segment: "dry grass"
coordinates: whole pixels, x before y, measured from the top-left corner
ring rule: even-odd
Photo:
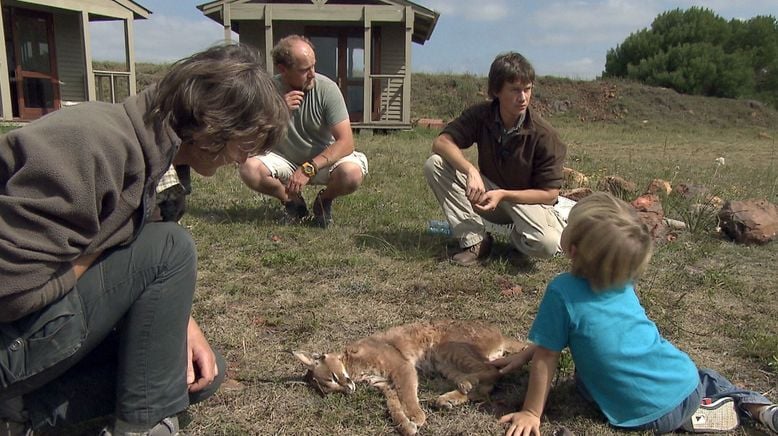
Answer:
[[[227,357],[231,384],[205,403],[189,408],[187,435],[328,435],[333,434],[378,435],[395,433],[380,394],[362,386],[355,395],[321,397],[300,382],[304,370],[287,350],[331,351],[352,340],[400,323],[439,318],[477,319],[495,322],[508,336],[523,337],[528,330],[547,282],[568,266],[564,258],[534,261],[530,269],[518,270],[507,261],[508,243],[502,238],[485,266],[465,269],[444,261],[457,244],[426,233],[426,221],[443,217],[422,177],[421,167],[429,152],[434,132],[414,131],[390,135],[358,136],[358,148],[369,156],[371,173],[361,190],[334,203],[335,225],[326,231],[306,226],[279,226],[280,205],[245,188],[233,168],[224,168],[211,179],[195,178],[189,209],[182,223],[191,229],[198,246],[200,270],[194,313],[213,345]],[[679,96],[666,91],[593,82],[543,81],[537,103],[549,109],[555,100],[572,100],[572,112],[548,115],[569,146],[568,165],[586,173],[595,182],[604,175],[619,174],[644,188],[653,177],[705,185],[725,199],[765,198],[778,203],[778,164],[775,160],[778,114],[763,108],[751,111],[746,103]],[[774,272],[778,259],[778,244],[750,248],[722,241],[704,229],[694,234],[682,233],[676,242],[660,245],[645,277],[636,286],[642,302],[665,336],[691,355],[699,366],[715,368],[739,384],[778,400],[778,290]],[[446,411],[432,409],[433,398],[446,389],[441,379],[425,379],[419,389],[429,420],[420,433],[428,435],[501,435],[496,417],[519,408],[526,388],[527,373],[505,377],[488,402]],[[577,434],[624,434],[608,427],[601,416],[578,397],[571,382],[572,366],[568,357],[557,376],[542,424],[544,435],[563,425]],[[447,87],[458,91],[480,89],[466,76],[464,84],[448,77]],[[746,426],[735,434],[763,434],[760,427]],[[727,165],[715,171],[714,159],[725,156]],[[600,112],[585,116],[577,107]],[[522,291],[505,294],[501,291],[517,287]],[[305,194],[310,202],[316,192],[311,189]],[[599,97],[598,104],[582,102]]]
[[[567,267],[564,258],[535,261],[530,270],[516,270],[507,260],[508,245],[503,239],[486,265],[472,269],[458,268],[442,259],[457,246],[452,242],[425,233],[426,220],[442,217],[421,176],[421,165],[428,155],[432,133],[416,131],[384,136],[359,136],[358,145],[370,157],[371,173],[364,187],[335,204],[336,226],[325,231],[307,226],[277,226],[280,205],[243,187],[233,169],[224,169],[211,179],[196,179],[189,214],[183,222],[193,230],[200,255],[200,277],[194,313],[214,345],[224,353],[230,365],[229,377],[240,382],[241,388],[224,390],[205,404],[193,407],[187,431],[193,434],[393,434],[380,394],[363,387],[354,396],[321,397],[300,382],[303,369],[286,351],[298,348],[314,351],[330,351],[349,341],[396,324],[435,318],[481,319],[495,322],[507,334],[520,337],[526,334],[547,281]],[[681,234],[677,241],[660,247],[646,277],[638,285],[639,296],[664,335],[690,354],[700,366],[714,367],[744,386],[778,397],[777,337],[778,287],[771,281],[778,254],[778,246],[742,247],[702,234]],[[708,184],[714,158],[725,155],[728,166],[715,179],[717,189],[733,198],[768,197],[775,202],[776,168],[772,160],[774,143],[734,130],[715,130],[662,132],[648,128],[626,132],[620,125],[571,124],[559,127],[570,146],[570,163],[588,174],[622,174],[643,186],[655,176]],[[528,374],[518,374],[503,380],[489,402],[449,411],[433,410],[431,400],[446,388],[440,379],[425,380],[420,388],[422,401],[430,416],[423,435],[500,434],[497,416],[520,407]],[[569,362],[558,375],[544,421],[544,432],[563,425],[578,434],[615,434],[592,409],[584,406],[571,385]],[[523,292],[507,296],[500,291],[518,285]],[[759,434],[760,429],[748,425],[738,434]]]

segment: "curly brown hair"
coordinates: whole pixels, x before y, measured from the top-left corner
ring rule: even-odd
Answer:
[[[159,126],[167,122],[184,142],[192,142],[195,134],[200,133],[205,137],[202,148],[217,154],[231,139],[248,137],[255,146],[249,151],[253,154],[261,153],[271,148],[285,136],[289,118],[288,109],[274,81],[264,68],[260,53],[253,47],[238,42],[215,46],[174,63],[154,89],[150,110],[146,115],[145,122]]]

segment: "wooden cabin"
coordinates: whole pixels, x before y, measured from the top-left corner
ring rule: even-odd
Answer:
[[[0,0],[2,8],[0,31],[5,44],[5,50],[0,51],[0,64],[5,66],[0,73],[0,106],[3,121],[29,121],[65,106],[93,100],[117,101],[136,92],[136,87],[133,33],[133,20],[147,18],[151,12],[134,1],[125,0]],[[105,71],[93,70],[89,26],[90,21],[119,20],[123,22],[125,47],[126,71]]]
[[[411,43],[423,44],[430,38],[440,14],[408,0],[220,0],[198,5],[199,9],[208,17],[224,25],[225,40],[230,40],[233,32],[238,34],[241,42],[256,46],[263,52],[268,70],[273,72],[270,50],[280,39],[291,34],[301,34],[310,39],[315,46],[317,61],[316,70],[338,83],[347,105],[353,129],[407,129],[411,127],[410,111],[411,73]]]

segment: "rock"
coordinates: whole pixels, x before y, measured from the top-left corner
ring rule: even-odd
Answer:
[[[727,201],[719,212],[719,219],[722,232],[728,237],[737,243],[750,244],[764,244],[774,240],[778,231],[778,206],[764,199],[750,199],[742,201]]]
[[[589,180],[587,176],[582,173],[575,170],[567,167],[563,167],[563,173],[565,180],[565,186],[571,188],[575,188],[584,187],[589,185]]]
[[[658,239],[663,238],[667,231],[667,225],[664,219],[664,212],[661,201],[657,195],[653,194],[644,194],[631,202],[632,207],[636,209],[638,215],[648,228],[653,238]]]
[[[709,191],[705,186],[683,183],[679,183],[671,190],[676,194],[687,200],[701,200],[708,197],[710,195]]]
[[[432,129],[441,129],[445,127],[446,123],[441,119],[420,118],[417,122],[417,126],[420,127]]]
[[[618,176],[606,176],[605,178],[601,179],[597,186],[599,190],[608,192],[620,198],[632,197],[637,188],[635,183]]]
[[[573,104],[570,100],[556,100],[551,103],[551,108],[553,112],[558,113],[563,113],[568,111],[572,108]]]
[[[689,202],[689,211],[694,214],[705,213],[716,213],[721,209],[724,204],[724,200],[717,196],[711,194],[705,186],[682,183],[676,185],[672,192],[673,194],[678,196]]]
[[[577,202],[586,197],[592,194],[592,189],[583,187],[577,188],[566,190],[562,190],[560,193],[561,196],[565,197]]]
[[[669,195],[672,191],[672,187],[670,183],[662,179],[653,179],[646,188],[644,194],[657,194],[657,195],[661,193],[665,195]]]

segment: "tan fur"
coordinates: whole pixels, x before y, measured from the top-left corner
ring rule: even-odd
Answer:
[[[340,353],[313,354],[297,351],[293,354],[309,368],[308,379],[324,394],[334,392],[353,393],[356,382],[366,382],[382,391],[385,396],[390,415],[402,435],[415,435],[427,417],[419,405],[417,368],[436,371],[455,383],[458,388],[439,396],[436,403],[439,407],[450,408],[470,400],[482,400],[489,394],[499,376],[498,370],[486,362],[502,356],[506,353],[517,352],[525,348],[527,344],[504,337],[498,329],[485,323],[470,321],[435,321],[410,324],[394,327],[348,344]]]

